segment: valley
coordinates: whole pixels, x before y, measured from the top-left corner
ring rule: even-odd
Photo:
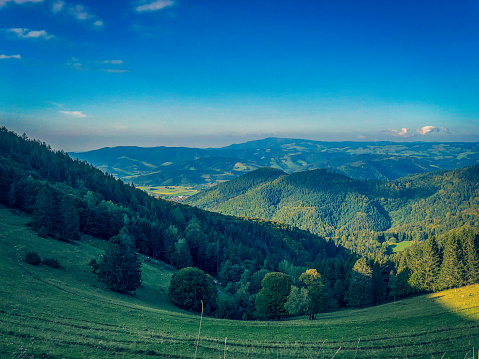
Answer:
[[[479,237],[474,209],[477,187],[477,166],[451,171],[433,172],[391,181],[361,181],[327,170],[314,170],[289,173],[273,168],[262,168],[193,196],[221,205],[249,193],[251,199],[262,199],[254,206],[243,201],[236,209],[249,207],[269,211],[286,199],[308,204],[307,209],[321,208],[312,201],[319,199],[329,206],[328,219],[332,229],[344,220],[344,228],[355,234],[353,225],[371,226],[362,229],[379,236],[373,226],[383,226],[383,243],[398,244],[396,252],[371,251],[361,255],[357,241],[349,241],[357,247],[347,249],[334,238],[315,234],[282,222],[223,214],[153,197],[141,190],[45,144],[14,133],[3,127],[0,132],[0,223],[1,269],[0,353],[13,358],[170,357],[186,358],[243,357],[382,358],[438,356],[453,358],[467,356],[476,343],[478,324],[477,300],[479,277]],[[203,318],[195,308],[186,312],[172,303],[170,279],[189,267],[196,267],[209,281],[211,289]],[[444,218],[443,222],[431,221],[438,227],[423,238],[401,238],[402,242],[412,244],[407,248],[387,230],[396,220],[411,228],[421,228],[415,221],[432,208]],[[142,277],[134,287],[114,287],[101,272],[106,269],[107,257],[113,267],[113,277],[125,283],[129,274],[121,268],[128,258],[133,258]],[[280,298],[276,278],[283,278],[285,285]],[[127,242],[126,252],[109,250],[123,246]],[[192,288],[177,286],[189,296]]]

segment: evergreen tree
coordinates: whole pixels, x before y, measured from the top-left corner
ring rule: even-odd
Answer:
[[[109,242],[106,250],[100,261],[98,276],[101,281],[105,283],[110,290],[123,293],[135,291],[141,284],[141,264],[138,255],[135,250],[134,239],[129,233],[126,227],[123,227],[118,235],[111,238]]]
[[[423,283],[423,288],[428,291],[432,291],[436,289],[437,283],[440,267],[440,253],[437,244],[435,236],[432,236],[428,238],[423,246],[421,266],[420,267],[421,279]]]
[[[372,274],[372,270],[368,264],[366,258],[361,258],[356,261],[352,269],[350,284],[349,288],[346,294],[347,304],[352,307],[362,307],[370,305],[373,303],[373,297]]]
[[[464,267],[462,259],[463,255],[461,246],[455,231],[452,231],[449,236],[444,245],[442,266],[441,266],[438,287],[440,289],[454,288],[463,285],[463,277]]]
[[[186,239],[180,238],[174,246],[175,250],[171,256],[171,261],[174,266],[179,269],[193,266],[193,261],[190,253],[190,249]]]
[[[466,284],[472,284],[479,283],[479,233],[473,234],[474,233],[469,233],[464,242],[465,263],[466,275]]]

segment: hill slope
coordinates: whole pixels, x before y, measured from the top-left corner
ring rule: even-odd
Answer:
[[[479,143],[417,143],[363,142],[324,142],[296,139],[268,138],[263,140],[249,142],[221,148],[200,149],[196,148],[168,147],[143,148],[137,147],[123,147],[107,148],[81,153],[72,153],[73,157],[85,160],[103,170],[127,181],[143,186],[173,185],[196,186],[219,183],[226,180],[230,180],[242,174],[261,167],[273,167],[290,173],[321,168],[330,168],[355,179],[395,179],[412,174],[424,173],[432,171],[453,169],[473,165],[479,163]]]
[[[96,281],[88,266],[89,260],[100,253],[103,242],[89,238],[73,244],[40,237],[25,225],[31,219],[2,207],[0,211],[0,282],[0,358],[36,358],[61,359],[119,358],[132,359],[156,357],[194,358],[200,316],[180,311],[171,305],[165,294],[171,272],[161,263],[143,261],[144,284],[133,297],[107,291]],[[230,358],[332,358],[339,349],[336,358],[422,358],[426,357],[472,359],[472,349],[479,347],[479,310],[478,306],[479,286],[475,285],[404,300],[371,308],[320,314],[316,322],[302,318],[280,322],[248,322],[203,318],[197,358],[225,357]],[[23,262],[24,255],[31,250],[37,250],[42,257],[52,256],[58,259],[64,269],[54,269],[44,266],[35,267]]]
[[[260,169],[187,198],[186,203],[205,209],[231,215],[262,218],[287,223],[318,234],[336,237],[346,236],[342,244],[346,246],[350,236],[358,233],[380,232],[374,238],[384,240],[384,232],[389,239],[394,234],[396,240],[423,239],[431,235],[440,234],[465,224],[476,226],[479,219],[479,165],[462,169],[411,176],[392,181],[360,181],[335,173],[324,170],[298,172],[288,175],[280,171],[276,177],[268,178],[266,174],[275,170],[267,169]],[[264,178],[257,183],[252,182],[250,178]]]

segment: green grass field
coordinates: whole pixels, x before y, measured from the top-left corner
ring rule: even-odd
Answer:
[[[390,250],[394,253],[400,252],[404,250],[413,244],[413,241],[402,241],[404,242],[395,243],[391,243],[389,246]]]
[[[105,243],[89,237],[77,244],[69,244],[39,237],[25,226],[29,219],[21,214],[14,214],[5,208],[0,208],[0,358],[153,358],[194,358],[200,319],[198,315],[180,311],[169,302],[166,291],[172,272],[162,264],[149,261],[143,263],[143,285],[134,296],[121,295],[107,291],[97,282],[88,265],[89,261],[102,253]],[[479,338],[479,286],[475,285],[359,310],[346,310],[319,315],[315,322],[303,318],[279,322],[273,321],[246,322],[203,318],[197,358],[423,358],[473,358],[478,358]],[[58,259],[63,269],[54,269],[41,265],[37,267],[24,262],[25,253],[36,250],[42,258],[51,257]]]
[[[199,191],[189,187],[177,186],[153,186],[155,187],[138,186],[138,188],[156,197],[167,198],[182,196],[191,196],[197,193]]]

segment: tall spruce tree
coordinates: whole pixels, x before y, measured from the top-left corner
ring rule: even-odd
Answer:
[[[131,292],[137,289],[141,283],[141,263],[138,255],[135,250],[134,239],[129,233],[127,228],[123,227],[118,235],[111,238],[108,244],[106,251],[99,264],[99,269],[98,276],[101,281],[105,283],[110,290],[123,293]]]
[[[460,286],[464,283],[463,280],[464,265],[462,260],[463,258],[463,252],[459,241],[455,231],[451,231],[448,239],[444,242],[443,259],[439,278],[438,289],[443,289],[454,288]]]
[[[475,233],[470,232],[463,242],[464,244],[465,263],[466,277],[466,284],[472,284],[479,283],[479,233],[473,234]]]
[[[421,278],[423,282],[423,287],[428,291],[432,291],[437,288],[437,284],[440,267],[440,252],[436,240],[435,235],[428,238],[423,246],[422,256],[422,260],[420,268]]]

